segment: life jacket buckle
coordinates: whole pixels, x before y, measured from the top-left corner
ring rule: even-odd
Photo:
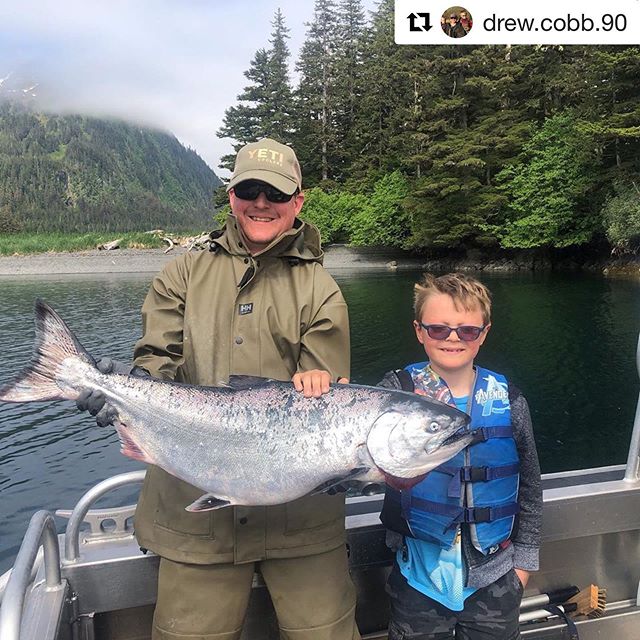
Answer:
[[[462,472],[462,481],[467,482],[487,482],[488,470],[486,466],[482,467],[463,467]]]
[[[472,440],[469,446],[474,444],[483,443],[487,441],[488,439],[487,435],[487,431],[483,428],[478,428],[470,431],[472,436]]]
[[[476,507],[474,508],[466,509],[464,514],[465,522],[470,523],[474,523],[491,522],[491,507]]]

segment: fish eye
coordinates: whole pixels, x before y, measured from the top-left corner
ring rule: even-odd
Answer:
[[[438,431],[439,431],[440,427],[438,423],[434,421],[427,426],[427,430],[430,432],[434,433]]]

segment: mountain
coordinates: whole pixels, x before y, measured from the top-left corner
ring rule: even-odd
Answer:
[[[165,228],[173,230],[210,228],[212,224],[214,190],[222,183],[195,151],[186,148],[171,134],[120,121],[100,119],[76,115],[55,115],[38,112],[27,102],[0,101],[0,232],[21,229],[32,231],[126,231]]]

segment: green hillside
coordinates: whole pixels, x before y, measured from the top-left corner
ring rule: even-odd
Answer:
[[[24,106],[7,102],[0,104],[0,232],[12,230],[77,232],[94,231],[129,231],[168,228],[175,230],[211,227],[213,208],[213,192],[221,182],[195,151],[184,148],[173,135],[122,122],[71,115],[65,116],[37,113]]]

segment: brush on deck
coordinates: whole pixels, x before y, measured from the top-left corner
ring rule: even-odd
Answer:
[[[602,617],[606,607],[606,589],[597,587],[599,586],[592,584],[586,588],[581,590],[579,593],[567,600],[567,604],[571,603],[575,603],[576,607],[575,611],[570,612],[571,617],[575,617],[581,615],[585,615],[590,618]]]

